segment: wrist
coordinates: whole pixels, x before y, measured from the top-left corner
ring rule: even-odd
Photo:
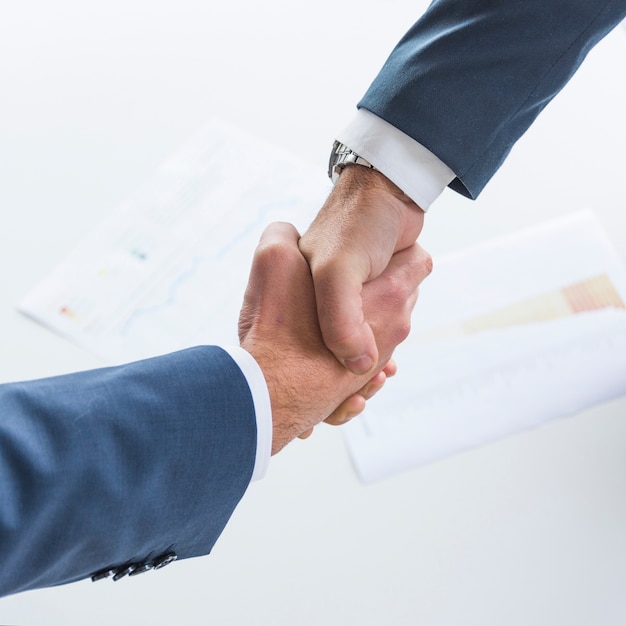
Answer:
[[[333,183],[336,184],[342,172],[353,165],[357,165],[367,171],[380,172],[371,162],[338,140],[335,140],[331,152],[328,168],[328,175]],[[389,185],[390,192],[401,199],[414,204],[410,197],[397,185],[384,175],[384,179]]]
[[[402,243],[396,250],[413,244],[421,232],[425,213],[417,204],[394,183],[379,171],[373,168],[364,167],[358,164],[347,164],[342,168],[341,173],[336,182],[333,194],[340,198],[351,199],[361,206],[373,204],[378,206],[390,216],[394,221]]]

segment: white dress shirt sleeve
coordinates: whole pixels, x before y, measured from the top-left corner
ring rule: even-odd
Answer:
[[[252,397],[255,411],[257,426],[257,446],[253,473],[251,481],[259,480],[264,477],[267,471],[271,455],[272,439],[272,421],[270,397],[265,379],[260,367],[252,355],[242,348],[237,346],[221,346],[232,358],[241,370],[248,383]]]
[[[427,211],[432,203],[455,177],[454,172],[437,157],[422,145],[378,116],[365,109],[358,109],[352,120],[335,138],[369,162],[395,184],[423,210]]]

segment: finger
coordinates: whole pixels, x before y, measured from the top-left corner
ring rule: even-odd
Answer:
[[[329,424],[338,426],[344,424],[361,413],[364,409],[366,405],[366,400],[358,392],[349,397],[323,421]]]
[[[381,390],[384,385],[386,381],[387,377],[383,371],[381,371],[367,383],[363,387],[358,393],[360,395],[366,400],[368,400]]]
[[[356,374],[365,374],[373,369],[379,358],[373,331],[364,319],[361,291],[367,275],[363,268],[359,268],[357,261],[350,264],[349,260],[337,260],[326,266],[313,276],[320,328],[326,345],[340,362],[348,369]]]
[[[385,366],[384,366],[382,371],[384,372],[387,378],[391,377],[396,375],[397,371],[397,365],[393,359],[390,359]]]
[[[362,412],[364,410],[367,400],[374,396],[385,384],[387,377],[383,370],[369,381],[357,392],[348,398],[324,421],[329,424],[334,425],[340,425],[345,423]]]
[[[309,429],[299,435],[298,434],[298,438],[303,439],[303,440],[308,438],[309,437],[313,434],[314,428],[309,428]]]
[[[432,258],[420,245],[415,244],[395,254],[379,277],[367,283],[363,289],[363,304],[366,317],[375,333],[378,345],[381,362],[390,357],[398,344],[405,340],[409,333],[411,325],[411,315],[417,300],[419,285],[432,271]]]
[[[415,289],[429,276],[433,268],[432,258],[429,253],[416,243],[393,255],[387,267],[380,276],[387,277],[395,275],[401,275],[403,280],[406,280],[410,289]]]

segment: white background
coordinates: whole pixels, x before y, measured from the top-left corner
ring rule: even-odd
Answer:
[[[0,600],[0,624],[192,624],[496,626],[619,625],[626,623],[626,398],[573,417],[366,488],[358,483],[337,430],[322,426],[308,442],[296,442],[274,459],[266,479],[251,487],[210,557],[190,560],[131,580],[80,583],[60,588],[31,592]],[[403,0],[320,0],[310,5],[284,1],[114,0],[99,2],[25,0],[0,6],[0,380],[8,381],[99,366],[97,359],[15,313],[14,305],[58,260],[151,172],[153,168],[208,119],[216,115],[305,157],[323,178],[330,144],[392,47],[428,3]],[[626,136],[626,33],[621,27],[597,47],[579,73],[523,139],[479,200],[472,203],[447,191],[429,212],[422,242],[435,255],[582,208],[594,209],[626,261],[626,203],[623,194]]]

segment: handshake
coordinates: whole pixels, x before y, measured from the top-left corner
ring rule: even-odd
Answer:
[[[134,363],[47,379],[0,385],[0,485],[4,497],[0,511],[0,549],[6,566],[0,568],[0,595],[92,577],[119,579],[159,568],[175,559],[208,554],[246,489],[255,470],[258,430],[248,380],[229,353],[216,346],[200,346]],[[272,412],[272,453],[276,453],[296,437],[307,437],[320,421],[341,424],[358,414],[396,368],[391,358],[395,348],[407,335],[419,284],[430,273],[431,259],[416,243],[424,214],[380,173],[356,165],[346,166],[320,213],[303,237],[288,223],[274,223],[265,230],[255,254],[239,320],[240,346],[252,356],[265,376]]]
[[[255,253],[239,322],[240,345],[255,358],[265,376],[271,401],[273,425],[272,455],[296,437],[306,438],[321,421],[336,425],[343,424],[363,410],[366,400],[373,396],[397,370],[392,358],[394,348],[408,336],[411,313],[416,302],[419,285],[432,269],[431,257],[415,242],[423,224],[423,211],[380,173],[354,165],[345,168],[329,198],[308,231],[302,238],[292,224],[274,223],[264,231]]]

